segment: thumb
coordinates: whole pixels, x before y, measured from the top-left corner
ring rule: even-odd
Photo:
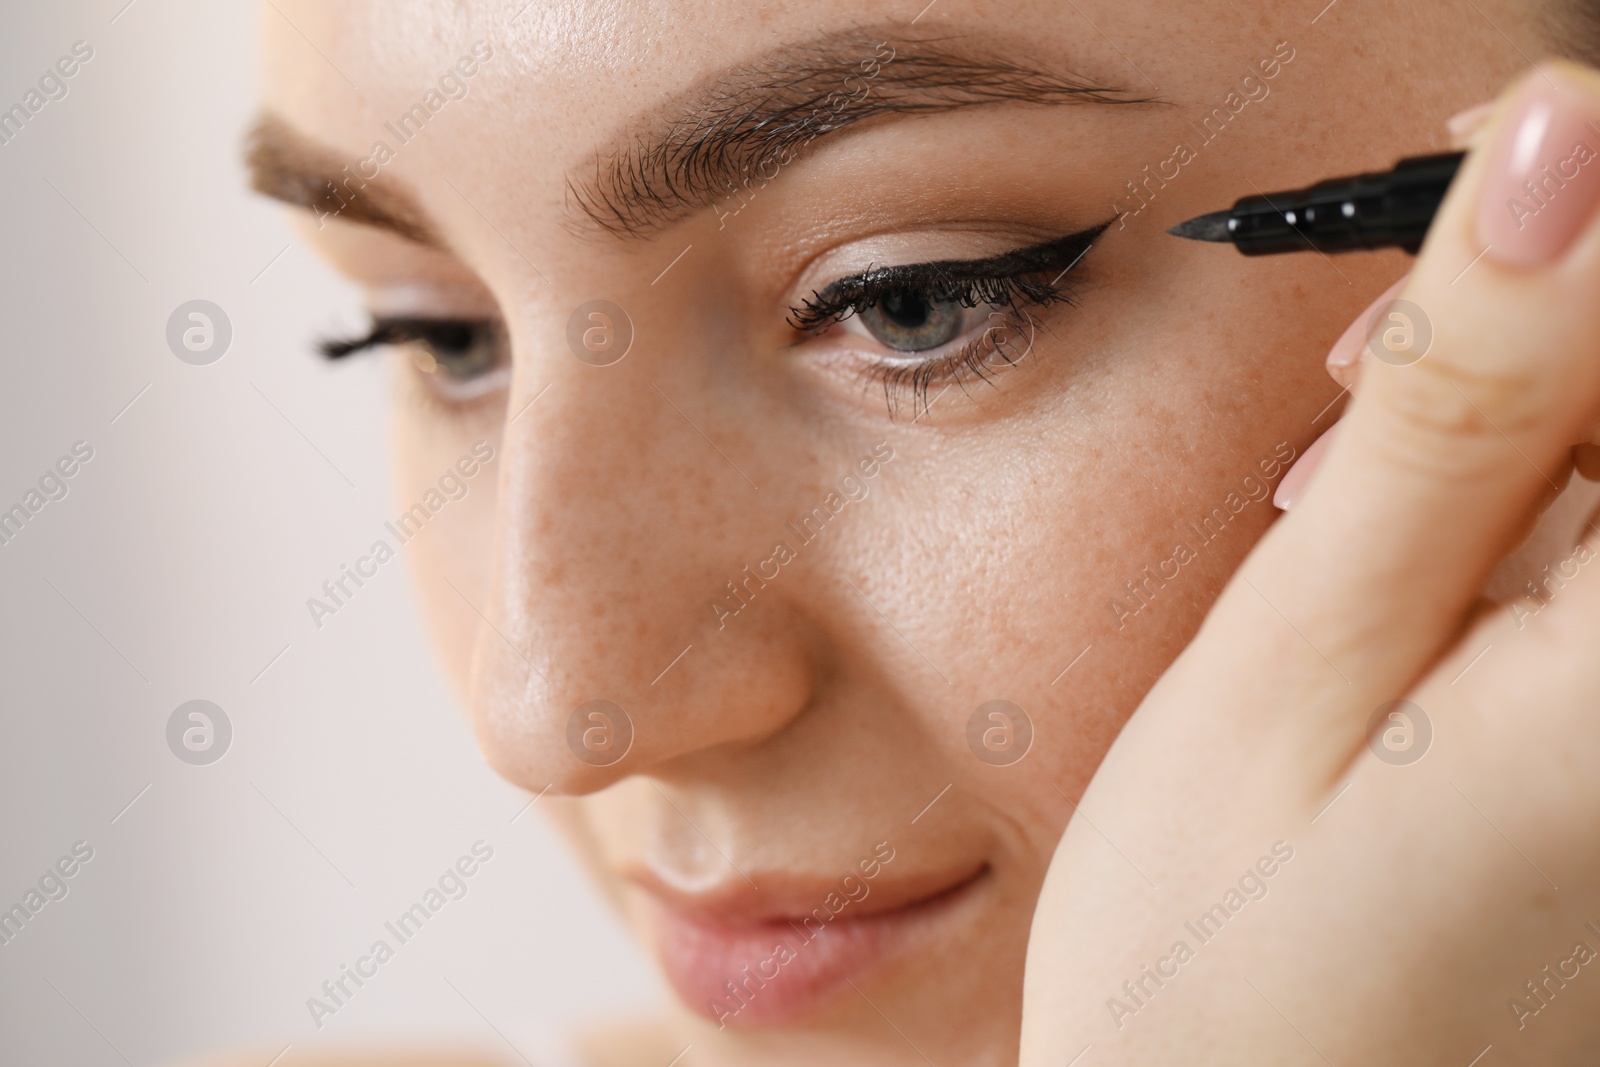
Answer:
[[[1600,76],[1569,63],[1541,66],[1501,101],[1481,149],[1470,155],[1440,210],[1400,300],[1385,311],[1385,333],[1311,485],[1242,567],[1201,634],[1263,633],[1278,679],[1294,683],[1281,701],[1342,735],[1359,731],[1372,707],[1404,694],[1453,636],[1493,567],[1520,538],[1535,507],[1562,470],[1571,443],[1583,439],[1600,402],[1600,230],[1593,219],[1600,196]],[[1260,656],[1260,647],[1211,654]],[[1535,180],[1544,184],[1544,196],[1528,199]]]

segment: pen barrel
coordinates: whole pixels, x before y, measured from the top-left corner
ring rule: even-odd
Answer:
[[[1254,256],[1312,248],[1326,253],[1397,246],[1415,254],[1464,156],[1457,152],[1405,159],[1390,171],[1324,181],[1303,190],[1243,198],[1234,205],[1227,225],[1239,252]]]

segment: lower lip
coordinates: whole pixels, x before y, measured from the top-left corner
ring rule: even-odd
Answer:
[[[953,921],[957,907],[970,897],[978,876],[936,896],[898,908],[858,917],[849,916],[850,902],[826,924],[814,918],[803,924],[802,918],[729,926],[698,921],[664,906],[655,907],[658,950],[667,976],[685,1005],[726,1027],[790,1022],[815,1012],[880,961],[900,953],[935,927]]]

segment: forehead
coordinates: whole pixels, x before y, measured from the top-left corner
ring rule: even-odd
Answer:
[[[790,208],[783,225],[760,230],[747,219],[740,232],[781,266],[795,264],[856,223],[895,210],[908,225],[911,200],[939,196],[972,215],[1025,200],[1069,206],[1079,223],[1099,222],[1133,206],[1150,169],[1169,168],[1175,143],[1205,144],[1200,165],[1186,167],[1182,190],[1196,213],[1248,192],[1240,175],[1269,188],[1392,161],[1395,145],[1429,147],[1445,115],[1484,96],[1501,75],[1485,42],[1495,31],[1461,19],[1441,29],[1441,2],[1387,3],[1378,24],[1343,3],[1314,14],[1299,0],[1019,0],[918,0],[891,19],[852,0],[812,0],[756,6],[743,0],[503,0],[272,0],[261,8],[265,109],[317,144],[349,187],[382,172],[361,203],[376,206],[380,184],[433,221],[445,244],[507,304],[555,307],[574,288],[611,287],[629,264],[611,254],[630,251],[639,267],[661,242],[614,243],[593,232],[592,189],[604,183],[621,151],[647,151],[676,126],[696,142],[708,99],[750,81],[782,85],[806,50],[830,50],[834,69],[872,61],[874,41],[895,51],[894,66],[869,86],[871,111],[917,70],[918,48],[983,53],[1040,73],[1157,101],[1134,108],[1082,107],[1073,99],[1010,95],[960,117],[878,113],[842,135],[804,141],[801,166],[786,167],[761,209]],[[1276,55],[1296,57],[1269,84],[1250,78]],[[658,171],[697,166],[692,156],[658,159]],[[720,197],[733,187],[725,167],[711,171]],[[646,201],[666,182],[645,181],[632,199]],[[1432,72],[1427,80],[1407,76],[1418,65]],[[758,153],[749,169],[772,168]],[[1248,122],[1227,122],[1247,106]]]
[[[966,0],[912,0],[904,9],[866,15],[860,3],[838,0],[753,4],[745,0],[666,0],[656,3],[597,0],[512,0],[482,3],[447,0],[276,0],[261,7],[265,103],[317,139],[347,152],[365,152],[396,118],[420,103],[477,43],[493,54],[466,83],[467,95],[442,109],[454,112],[428,132],[426,151],[493,153],[498,161],[536,171],[577,167],[654,105],[786,46],[804,46],[856,28],[888,40],[980,38],[1039,66],[1178,102],[1221,86],[1219,76],[1241,74],[1277,40],[1311,28],[1287,3],[1210,0],[1127,2],[1031,0],[979,4]],[[1326,47],[1340,31],[1330,25],[1316,27]]]

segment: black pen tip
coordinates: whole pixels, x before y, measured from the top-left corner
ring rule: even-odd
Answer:
[[[1189,239],[1216,242],[1225,242],[1231,240],[1228,222],[1232,211],[1224,210],[1203,215],[1189,220],[1170,228],[1167,232],[1172,235]]]

